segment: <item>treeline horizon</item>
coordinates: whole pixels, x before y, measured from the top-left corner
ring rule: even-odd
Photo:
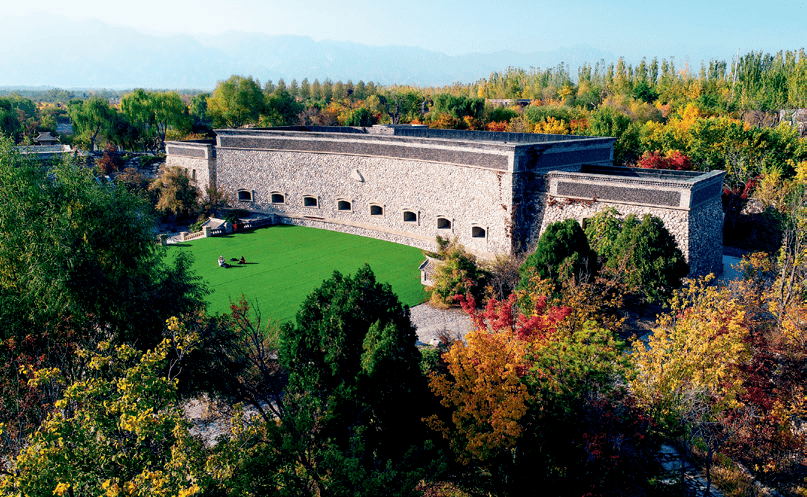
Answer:
[[[575,86],[612,86],[617,90],[644,84],[666,87],[676,82],[690,84],[697,82],[708,90],[730,87],[730,99],[736,99],[742,108],[750,110],[767,110],[787,108],[799,108],[807,106],[807,62],[803,48],[796,50],[782,50],[774,54],[752,51],[728,61],[715,58],[702,62],[698,68],[691,67],[689,61],[677,66],[675,58],[643,57],[637,65],[629,64],[623,56],[615,62],[598,61],[581,65],[574,70],[565,62],[552,67],[508,67],[473,82],[456,82],[450,85],[386,85],[371,81],[359,81],[357,85],[368,85],[385,89],[401,87],[494,99],[513,98],[543,99],[556,97],[551,90]],[[0,96],[19,96],[41,102],[66,103],[73,99],[85,99],[94,97],[119,98],[141,87],[117,89],[101,87],[64,88],[52,87],[0,86]],[[313,79],[281,78],[275,83],[269,78],[266,85],[286,87],[291,96],[303,99],[310,98],[304,89],[314,84],[353,87],[352,80]],[[174,91],[182,95],[202,94],[213,90],[198,88],[147,88],[146,91],[159,92]]]

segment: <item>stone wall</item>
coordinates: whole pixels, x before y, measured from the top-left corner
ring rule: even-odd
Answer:
[[[800,137],[807,137],[807,109],[788,109],[786,110],[780,110],[778,116],[780,122],[788,122],[797,129]]]
[[[174,166],[186,169],[190,178],[194,180],[203,193],[208,187],[216,186],[216,150],[212,141],[186,142],[177,142],[167,141],[166,146],[166,166]]]
[[[242,198],[237,207],[281,215],[291,224],[315,225],[349,233],[358,233],[434,250],[436,235],[454,237],[470,251],[482,257],[491,257],[499,253],[511,253],[509,230],[512,183],[512,174],[487,168],[393,158],[282,151],[267,151],[224,148],[217,151],[217,179],[220,186],[234,199]],[[315,200],[315,205],[306,206],[306,196]],[[447,226],[438,228],[438,219]]]
[[[709,201],[705,202],[694,208],[689,213],[689,252],[690,274],[694,276],[699,276],[711,273],[718,275],[723,271],[723,214],[721,197],[717,196]]]

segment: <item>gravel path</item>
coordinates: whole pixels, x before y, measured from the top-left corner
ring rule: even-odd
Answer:
[[[472,328],[471,320],[463,310],[454,308],[445,310],[435,308],[428,303],[424,303],[411,308],[411,320],[417,328],[418,341],[417,345],[427,345],[436,343],[443,334],[452,339],[463,338]]]

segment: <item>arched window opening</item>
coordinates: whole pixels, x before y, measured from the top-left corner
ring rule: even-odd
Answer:
[[[346,200],[339,200],[337,204],[337,209],[340,211],[350,211],[352,208],[351,202]]]
[[[403,214],[403,218],[404,222],[417,222],[417,215],[415,212],[411,211],[404,211]]]
[[[485,229],[482,228],[477,226],[473,226],[475,227],[472,227],[472,237],[475,238],[484,238],[486,237],[486,233]]]
[[[304,200],[304,206],[307,207],[317,207],[318,205],[318,201],[317,197],[311,196],[305,196],[303,200]]]
[[[274,204],[281,204],[285,203],[285,196],[279,192],[275,192],[271,194],[271,202]]]
[[[383,207],[379,205],[371,205],[370,208],[370,215],[373,216],[383,216],[384,212]]]
[[[437,220],[437,229],[446,230],[450,230],[452,226],[452,224],[450,220],[446,218],[442,217],[438,217]]]
[[[253,200],[253,196],[252,191],[246,190],[239,190],[238,193],[238,200],[241,201],[246,202],[250,202]]]

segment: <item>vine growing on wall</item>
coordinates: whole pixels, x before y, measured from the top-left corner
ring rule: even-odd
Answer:
[[[561,210],[563,210],[564,206],[581,205],[585,207],[590,207],[594,205],[597,201],[597,197],[592,197],[591,199],[565,198],[561,200],[557,199],[556,197],[548,196],[547,205],[550,207],[557,207]]]

